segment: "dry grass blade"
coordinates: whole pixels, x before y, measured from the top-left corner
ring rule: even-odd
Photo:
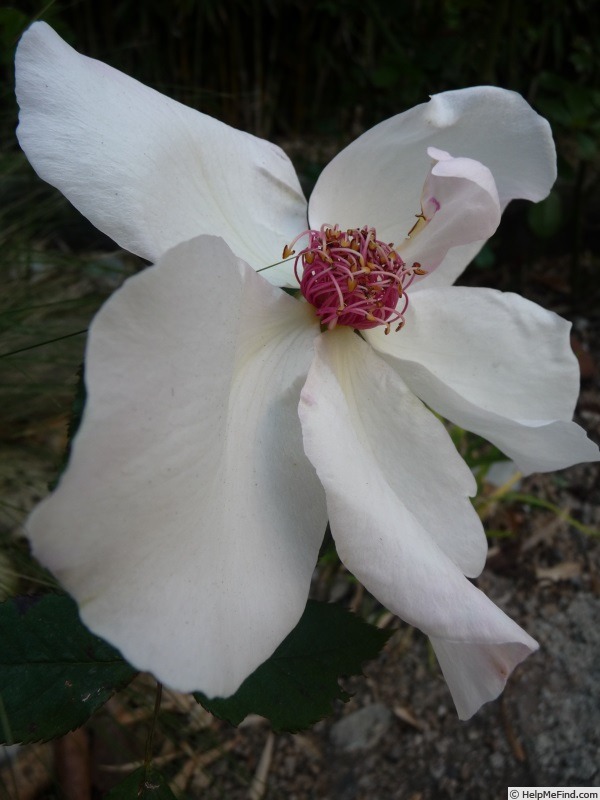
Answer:
[[[271,764],[275,738],[273,732],[269,731],[266,742],[259,761],[253,780],[248,793],[248,800],[262,800],[265,794],[267,787],[267,778]]]
[[[393,714],[399,719],[417,730],[422,731],[426,729],[426,726],[416,718],[412,712],[407,707],[397,705],[393,707]]]

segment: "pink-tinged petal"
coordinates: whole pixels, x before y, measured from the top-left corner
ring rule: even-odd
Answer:
[[[480,568],[485,546],[478,521],[465,496],[471,488],[467,470],[438,421],[422,407],[390,369],[351,332],[338,330],[321,338],[301,397],[300,412],[306,453],[315,466],[326,493],[331,528],[341,560],[385,606],[432,637],[442,661],[460,716],[470,716],[480,704],[497,696],[513,667],[538,645],[467,579],[457,564],[471,560]],[[470,664],[469,657],[476,652],[482,655]],[[464,671],[462,683],[455,675]]]
[[[423,289],[411,295],[405,326],[399,334],[385,337],[377,328],[364,334],[370,343],[385,356],[417,395],[439,414],[491,441],[512,459],[524,473],[552,470],[599,459],[598,448],[572,420],[579,389],[578,365],[569,343],[570,324],[558,316],[517,295],[493,290],[462,287]]]
[[[509,625],[510,619],[505,617],[507,642],[457,642],[436,637],[430,639],[445,679],[451,691],[460,719],[466,720],[473,716],[484,703],[497,697],[501,694],[513,669],[538,648],[538,644],[513,622],[512,633]]]
[[[84,623],[118,648],[134,666],[150,671],[165,684],[183,691],[200,690],[209,695],[229,695],[272,652],[295,625],[303,612],[326,521],[323,491],[303,449],[297,405],[318,327],[308,309],[271,285],[235,257],[221,239],[203,236],[170,250],[156,265],[128,281],[104,306],[92,325],[86,361],[87,405],[69,465],[55,492],[36,509],[26,525],[37,557],[78,601]]]
[[[556,154],[549,125],[516,93],[494,87],[474,87],[434,95],[429,102],[386,120],[365,133],[334,158],[320,176],[309,202],[310,227],[317,228],[324,222],[339,223],[341,227],[375,226],[380,239],[400,244],[414,223],[414,215],[418,213],[421,190],[430,165],[427,149],[433,147],[480,162],[491,170],[497,188],[502,210],[511,199],[522,198],[537,201],[547,196],[556,177]],[[443,282],[450,285],[481,247],[479,242],[450,251],[432,278],[432,285]]]
[[[153,262],[171,246],[203,233],[223,236],[235,253],[257,269],[279,260],[284,245],[306,227],[306,203],[292,164],[279,147],[237,130],[170,99],[106,65],[77,53],[43,22],[33,24],[22,37],[16,56],[16,92],[20,108],[19,142],[39,176],[59,189],[93,224],[125,248]],[[288,283],[292,271],[282,268],[263,273],[272,283]]]
[[[430,147],[428,153],[435,161],[426,179],[421,196],[422,215],[410,236],[395,248],[407,265],[417,262],[427,272],[426,278],[437,268],[451,248],[487,239],[494,233],[500,221],[501,213],[496,187],[491,173],[483,164],[468,158],[454,158],[447,153]],[[416,277],[419,283],[425,279]]]

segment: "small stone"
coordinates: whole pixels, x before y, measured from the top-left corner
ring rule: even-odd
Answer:
[[[330,739],[336,747],[347,752],[370,749],[375,747],[390,727],[393,716],[390,710],[382,704],[374,703],[348,715],[333,725],[330,732]]]
[[[505,765],[505,759],[503,755],[498,752],[494,752],[490,757],[490,761],[491,765],[496,772],[500,772],[504,769]]]

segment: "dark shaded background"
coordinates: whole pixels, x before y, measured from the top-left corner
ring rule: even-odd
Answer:
[[[571,303],[579,308],[596,301],[597,265],[589,255],[597,230],[600,112],[599,61],[593,47],[600,31],[595,0],[540,0],[524,3],[514,0],[405,0],[321,0],[307,4],[304,0],[149,0],[145,2],[94,0],[23,2],[0,11],[6,110],[2,117],[4,155],[14,149],[15,104],[11,94],[13,49],[22,30],[35,19],[44,19],[81,52],[105,61],[165,93],[237,127],[281,143],[295,161],[307,191],[329,157],[366,128],[422,101],[435,92],[481,84],[492,84],[518,91],[552,124],[559,151],[559,181],[551,197],[542,205],[511,208],[499,237],[478,257],[478,268],[490,270],[508,259],[512,262],[509,276],[482,276],[482,281],[522,290],[523,269],[538,256],[568,254],[566,281]],[[4,183],[2,205],[10,215],[15,193],[22,195],[31,172],[20,156],[21,167]],[[90,232],[68,231],[69,243],[89,243]],[[47,218],[40,223],[39,235],[48,235],[56,220]],[[77,228],[72,216],[66,225]],[[42,191],[29,181],[27,188]]]

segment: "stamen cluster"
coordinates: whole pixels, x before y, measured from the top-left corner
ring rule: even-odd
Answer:
[[[306,230],[284,249],[284,258],[294,254],[292,247],[303,236],[309,236],[308,246],[296,255],[294,270],[303,295],[314,307],[323,324],[330,330],[341,324],[356,329],[367,329],[385,324],[385,334],[389,333],[392,325],[396,324],[396,332],[404,325],[404,315],[409,301],[405,292],[416,274],[425,274],[418,263],[408,268],[395,250],[393,244],[387,244],[377,239],[375,228],[367,228],[342,230],[337,226],[324,225],[318,230]]]

